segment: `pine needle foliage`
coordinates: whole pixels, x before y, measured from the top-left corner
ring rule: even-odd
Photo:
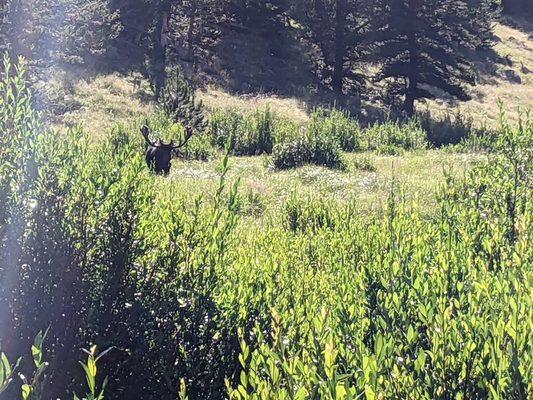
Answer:
[[[160,106],[165,113],[175,122],[190,126],[198,131],[204,131],[207,127],[207,122],[205,117],[203,105],[201,101],[196,101],[194,91],[185,78],[180,68],[177,68],[170,78],[166,80],[166,84],[160,95],[159,102]]]

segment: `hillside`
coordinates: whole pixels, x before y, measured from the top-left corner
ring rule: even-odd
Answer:
[[[501,98],[507,109],[508,117],[514,120],[518,117],[519,109],[523,111],[533,107],[533,24],[523,21],[519,24],[509,19],[507,24],[495,23],[495,39],[494,54],[482,55],[472,55],[478,74],[477,85],[470,88],[471,100],[463,103],[458,102],[432,101],[428,102],[430,109],[437,111],[449,111],[454,112],[458,109],[468,115],[472,116],[479,125],[485,123],[490,126],[498,125],[498,111],[497,100]]]
[[[498,98],[504,102],[510,120],[516,120],[520,109],[524,110],[533,106],[533,36],[531,24],[508,19],[508,24],[495,23],[495,45],[493,51],[481,54],[472,54],[471,57],[476,67],[478,84],[469,88],[472,99],[463,103],[444,98],[419,103],[418,110],[429,109],[437,116],[447,112],[454,113],[459,111],[466,116],[472,117],[476,125],[496,126],[498,122]],[[55,126],[70,126],[82,122],[90,132],[97,134],[116,123],[129,124],[144,116],[148,116],[154,109],[153,95],[148,82],[135,75],[122,75],[118,73],[96,76],[84,79],[82,71],[75,70],[57,71],[49,81],[38,86],[45,94],[48,103],[52,105],[50,116]],[[308,112],[317,105],[328,105],[336,101],[333,95],[325,93],[318,95],[301,88],[301,95],[283,95],[276,92],[264,92],[260,89],[243,94],[231,89],[231,82],[225,83],[221,80],[205,79],[214,82],[197,90],[197,96],[210,109],[232,109],[250,110],[268,105],[280,114],[297,121],[305,121]],[[269,73],[270,79],[277,74],[274,70]],[[261,88],[261,81],[255,84]]]

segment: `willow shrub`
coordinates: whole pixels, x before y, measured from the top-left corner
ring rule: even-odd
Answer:
[[[24,84],[22,65],[15,72],[6,61],[5,74],[0,85],[0,156],[0,195],[2,199],[0,226],[0,349],[7,357],[0,356],[0,389],[4,398],[19,398],[23,381],[6,365],[22,356],[17,372],[31,378],[35,369],[31,347],[38,332],[50,327],[45,344],[49,365],[38,386],[43,398],[65,398],[65,394],[86,392],[86,377],[79,373],[79,349],[89,343],[110,350],[98,365],[99,377],[109,376],[105,399],[220,399],[343,399],[370,398],[464,399],[469,398],[522,399],[531,394],[533,311],[531,288],[533,252],[531,241],[533,207],[532,174],[533,125],[529,119],[515,128],[504,123],[488,160],[460,180],[448,177],[439,194],[439,207],[430,218],[420,214],[417,207],[391,193],[386,212],[361,217],[354,203],[294,196],[265,224],[237,224],[237,188],[226,181],[228,161],[225,157],[218,189],[199,198],[191,198],[171,179],[152,176],[143,161],[141,136],[117,127],[99,144],[91,144],[81,128],[59,134],[43,128],[31,108],[31,98]]]
[[[307,129],[313,132],[315,136],[325,136],[333,139],[338,143],[342,150],[352,152],[360,149],[361,129],[357,120],[351,117],[348,112],[334,108],[330,110],[320,109],[316,110],[311,114]]]
[[[531,291],[533,252],[531,241],[533,209],[531,179],[533,168],[533,124],[524,120],[517,128],[503,124],[496,147],[498,151],[463,180],[448,178],[439,195],[439,211],[430,219],[421,217],[417,206],[391,196],[385,215],[350,219],[338,212],[339,204],[314,204],[305,199],[297,206],[291,198],[288,208],[289,222],[284,229],[255,234],[254,247],[263,249],[249,257],[243,253],[227,278],[231,283],[223,301],[233,302],[234,317],[240,326],[254,328],[240,330],[242,373],[227,384],[231,399],[378,399],[382,398],[455,399],[478,398],[505,399],[524,399],[531,393],[533,306]],[[313,228],[303,235],[298,219],[306,214]]]
[[[236,155],[257,155],[265,153],[270,154],[272,150],[275,139],[275,132],[278,117],[268,107],[263,110],[257,110],[253,113],[249,115],[234,110],[228,111],[217,111],[210,117],[209,132],[212,142],[212,144],[220,148],[224,148],[228,142],[231,143],[232,152]]]
[[[413,119],[406,122],[392,121],[388,121],[381,123],[376,123],[364,130],[362,134],[361,145],[362,149],[369,150],[376,150],[380,153],[386,154],[389,153],[398,153],[402,150],[413,150],[426,148],[428,144],[426,131],[421,126],[419,122]]]
[[[184,381],[190,394],[199,398],[218,398],[224,390],[223,380],[236,357],[238,343],[221,319],[212,295],[220,277],[215,273],[218,265],[225,262],[236,213],[236,188],[226,188],[227,157],[224,162],[219,189],[206,198],[191,201],[173,190],[172,183],[149,174],[142,156],[143,145],[140,136],[118,126],[98,144],[91,144],[83,130],[78,127],[66,133],[53,132],[42,126],[31,108],[31,96],[24,83],[23,62],[15,71],[6,59],[1,87],[0,136],[1,143],[0,194],[3,200],[0,235],[0,348],[10,359],[23,358],[17,372],[27,376],[32,374],[32,343],[37,332],[50,327],[47,342],[50,366],[42,383],[43,398],[62,398],[68,393],[83,391],[83,376],[79,373],[78,350],[90,342],[101,348],[112,348],[101,368],[103,376],[112,376],[105,398],[174,399]],[[7,398],[16,398],[22,382],[18,380],[7,388]]]

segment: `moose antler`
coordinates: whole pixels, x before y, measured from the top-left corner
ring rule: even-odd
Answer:
[[[192,136],[193,132],[192,128],[189,126],[186,127],[186,132],[184,140],[182,140],[179,144],[175,145],[171,141],[172,149],[175,150],[176,150],[184,146]]]
[[[156,146],[150,139],[149,136],[150,132],[148,126],[144,125],[143,125],[141,129],[142,136],[143,136],[148,144],[149,145],[153,147],[157,147]]]

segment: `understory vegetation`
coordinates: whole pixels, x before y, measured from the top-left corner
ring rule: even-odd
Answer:
[[[239,110],[215,111],[211,116],[207,132],[199,135],[189,151],[195,159],[205,160],[209,158],[209,146],[223,150],[229,143],[232,154],[239,156],[251,156],[263,154],[272,154],[272,165],[278,169],[294,168],[308,163],[341,169],[346,169],[346,163],[341,152],[375,151],[379,154],[398,155],[405,151],[420,150],[432,147],[456,145],[455,150],[466,150],[472,148],[479,150],[490,150],[494,137],[494,131],[486,129],[474,128],[467,119],[458,114],[453,118],[448,116],[442,119],[434,119],[427,112],[406,120],[395,119],[363,127],[356,117],[338,109],[317,109],[312,112],[307,123],[296,123],[273,112],[269,107],[248,113]],[[166,118],[158,116],[154,125],[172,134],[172,122],[161,123]]]
[[[0,398],[47,399],[86,393],[83,399],[403,399],[525,399],[531,393],[533,380],[532,217],[533,121],[526,115],[516,127],[507,124],[503,115],[500,130],[491,133],[491,145],[484,159],[462,177],[448,173],[439,190],[433,211],[424,214],[416,198],[409,198],[392,182],[383,212],[361,215],[357,201],[333,199],[295,191],[265,218],[243,217],[240,179],[229,179],[230,154],[271,154],[274,166],[284,168],[310,163],[340,167],[347,151],[373,150],[376,154],[424,149],[432,145],[421,121],[413,120],[362,127],[356,120],[338,110],[317,110],[305,126],[284,120],[267,109],[246,116],[237,112],[214,114],[205,133],[198,134],[185,155],[199,160],[224,148],[215,188],[197,196],[185,191],[171,178],[156,177],[145,168],[141,135],[118,125],[96,144],[79,126],[63,134],[47,129],[33,110],[31,95],[25,84],[23,62],[14,69],[6,59],[0,89],[0,291]],[[148,120],[153,131],[163,130],[165,135],[182,135],[183,127],[159,113]],[[357,159],[356,169],[373,171],[373,160],[366,155]],[[249,191],[246,201],[261,209],[260,197]]]

